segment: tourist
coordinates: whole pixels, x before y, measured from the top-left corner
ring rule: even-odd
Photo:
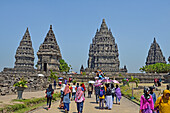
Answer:
[[[78,87],[78,89],[76,93],[76,96],[75,101],[77,104],[77,109],[78,113],[82,113],[83,109],[83,104],[85,100],[84,96],[84,92],[83,92],[81,87]]]
[[[150,89],[148,88],[144,88],[144,93],[141,97],[140,108],[140,113],[152,113],[154,110],[154,105],[152,97],[150,94]]]
[[[95,86],[95,92],[96,98],[96,102],[97,104],[99,100],[99,96],[100,88],[99,86]]]
[[[156,99],[156,94],[154,92],[154,87],[150,87],[150,95],[152,95],[153,101],[155,105]]]
[[[99,109],[104,109],[104,105],[105,95],[105,90],[103,85],[102,84],[100,88],[99,99],[100,99],[99,104]],[[101,106],[102,103],[102,108]]]
[[[69,111],[70,97],[71,95],[70,94],[71,92],[69,88],[69,85],[67,84],[64,90],[64,95],[63,100],[65,113],[67,113]]]
[[[90,83],[89,82],[88,89],[88,98],[91,98],[91,95],[93,91],[93,85]]]
[[[170,111],[170,91],[168,90],[164,90],[163,95],[163,96],[158,97],[155,103],[155,106],[154,107],[159,109],[159,113],[169,113]]]
[[[57,86],[56,81],[56,80],[54,80],[54,89],[56,89],[56,84]]]
[[[54,93],[54,89],[53,91],[52,86],[51,83],[48,88],[47,87],[45,94],[46,92],[47,102],[48,109],[50,109],[51,105],[52,98]]]
[[[115,91],[116,99],[116,103],[117,105],[117,100],[120,102],[118,103],[120,106],[121,93],[121,91],[117,83],[116,85]]]
[[[169,90],[169,85],[167,85],[167,90]]]
[[[112,110],[110,109],[112,109],[113,101],[112,103],[112,98],[111,87],[109,87],[109,84],[106,84],[106,109]]]
[[[79,83],[77,83],[76,90],[76,92],[79,86]]]
[[[59,80],[59,85],[61,89],[61,87],[62,81]]]
[[[114,102],[115,90],[114,84],[111,84],[111,87],[112,99],[113,104]]]
[[[83,88],[84,96],[85,98],[85,93],[86,89],[84,83],[82,83],[81,86]]]
[[[70,96],[71,98],[72,91],[72,85],[71,87],[69,83],[68,85],[69,85],[70,92],[71,91]],[[71,99],[71,100],[72,100],[73,99]]]
[[[61,98],[59,108],[64,108],[63,100],[64,94],[64,90],[66,85],[64,84],[62,84],[62,87],[60,91],[61,93]]]
[[[73,83],[73,85],[72,85],[72,99],[74,99],[75,100],[75,95],[76,95],[76,86],[75,86],[75,83]],[[74,98],[73,97],[74,97]]]
[[[67,79],[64,80],[65,86],[67,83]]]

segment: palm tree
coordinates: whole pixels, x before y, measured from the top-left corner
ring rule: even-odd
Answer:
[[[129,83],[132,82],[132,95],[131,99],[134,99],[133,92],[134,88],[133,87],[133,83],[136,83],[136,87],[138,87],[138,83],[141,81],[137,78],[133,78],[135,77],[131,76],[131,80],[130,78]]]

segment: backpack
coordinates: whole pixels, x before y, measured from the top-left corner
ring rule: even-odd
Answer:
[[[113,88],[112,90],[111,88],[111,93],[115,93],[115,88]]]
[[[100,92],[99,96],[102,97],[103,97],[104,93],[104,90],[101,90],[100,88]]]
[[[52,92],[51,91],[47,91],[47,97],[52,97],[52,93],[51,95]]]
[[[109,86],[106,91],[106,95],[111,95],[111,93],[112,95],[111,90]]]

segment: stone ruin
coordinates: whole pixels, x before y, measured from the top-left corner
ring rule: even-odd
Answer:
[[[43,43],[44,44],[41,44],[37,53],[38,59],[37,67],[37,71],[46,72],[50,72],[48,71],[52,70],[56,72],[59,72],[59,64],[60,66],[59,60],[62,59],[61,52],[60,54],[60,49],[58,45],[56,40],[55,35],[53,32],[52,27],[52,25],[50,25],[50,29],[47,34]]]
[[[90,72],[100,70],[104,71],[106,73],[118,72],[122,71],[123,72],[127,72],[127,70],[126,66],[120,70],[119,67],[120,63],[119,58],[118,47],[116,43],[115,44],[115,39],[112,34],[111,30],[109,29],[108,28],[105,22],[105,19],[103,19],[100,29],[100,30],[97,29],[95,36],[92,41],[92,44],[90,44],[89,54],[88,63],[88,68],[86,68],[86,72]]]
[[[146,61],[146,65],[149,65],[159,63],[166,63],[165,58],[162,53],[161,49],[158,43],[157,44],[155,37],[153,42],[154,43],[152,43],[150,48],[148,54]]]

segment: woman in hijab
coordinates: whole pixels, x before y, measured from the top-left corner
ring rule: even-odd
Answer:
[[[50,109],[51,105],[52,98],[54,93],[54,89],[53,91],[52,86],[51,83],[48,88],[47,87],[45,94],[46,92],[47,102],[48,109]],[[49,106],[48,107],[48,105],[49,105]]]
[[[115,93],[116,97],[116,104],[117,102],[117,98],[119,102],[118,104],[120,105],[121,93],[121,91],[118,85],[116,85]]]
[[[65,113],[67,113],[69,110],[69,106],[70,102],[71,92],[69,88],[69,85],[67,84],[64,90],[64,95],[63,100]]]
[[[163,96],[157,98],[156,103],[155,101],[155,106],[154,107],[159,109],[159,113],[169,113],[170,111],[170,91],[168,90],[164,90],[163,95]]]
[[[83,104],[85,99],[84,96],[84,92],[83,92],[81,87],[78,87],[78,89],[76,93],[76,96],[75,101],[77,104],[77,109],[78,113],[82,113],[83,109]]]
[[[141,97],[140,108],[140,113],[153,113],[154,109],[154,105],[152,97],[150,94],[150,89],[148,88],[144,88],[144,93]]]
[[[62,87],[60,91],[61,93],[61,99],[60,103],[59,108],[64,108],[63,101],[64,94],[64,90],[66,85],[64,84],[62,84]]]

